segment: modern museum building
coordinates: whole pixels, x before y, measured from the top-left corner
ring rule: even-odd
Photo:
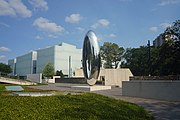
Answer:
[[[16,76],[22,76],[26,77],[27,74],[37,74],[42,73],[43,70],[45,66],[49,63],[53,64],[54,66],[55,72],[58,70],[62,70],[63,74],[68,76],[71,77],[72,77],[75,70],[81,68],[82,53],[82,49],[78,49],[76,46],[69,44],[65,43],[61,43],[61,44],[48,47],[43,49],[39,49],[26,54],[21,56],[19,56],[13,59],[8,60],[8,65],[10,65],[12,69],[12,71],[11,75]]]

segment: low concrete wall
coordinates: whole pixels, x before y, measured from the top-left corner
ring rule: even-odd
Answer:
[[[27,74],[27,80],[29,80],[33,82],[42,83],[42,74]]]
[[[111,86],[117,86],[122,87],[122,81],[129,81],[129,77],[134,75],[131,73],[130,69],[126,68],[122,68],[120,69],[101,69],[100,72],[98,79],[99,80],[104,82],[104,85]],[[85,76],[83,74],[83,70],[81,69],[76,69],[75,73],[75,77],[81,77]],[[103,78],[104,80],[101,79]]]
[[[122,84],[122,95],[129,96],[138,97],[147,98],[163,100],[174,101],[180,101],[180,81],[161,81],[163,80],[159,81],[152,80],[152,81],[137,80],[134,80],[130,81],[123,81]]]
[[[55,79],[58,78],[62,78],[59,76],[53,76],[53,79],[48,79],[48,81],[46,82],[51,83],[55,83]]]
[[[11,84],[24,85],[36,85],[36,83],[32,82],[30,82],[22,80],[12,79],[10,78],[0,77],[0,83],[6,83]]]

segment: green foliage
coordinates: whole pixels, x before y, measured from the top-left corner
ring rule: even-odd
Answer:
[[[135,76],[145,76],[149,75],[149,70],[152,76],[153,75],[159,76],[172,75],[179,75],[180,73],[180,56],[180,41],[170,41],[172,40],[165,42],[162,46],[157,48],[153,47],[151,47],[151,63],[149,67],[148,62],[148,48],[146,47],[135,48],[131,49],[127,49],[123,57],[125,58],[125,60],[121,65],[121,67],[126,68],[126,67],[130,68],[130,69]]]
[[[158,60],[159,66],[159,71],[160,69],[159,74],[162,75],[179,75],[180,73],[180,58],[179,60],[180,56],[180,41],[167,41],[166,43],[162,45],[162,46],[159,50],[159,62]]]
[[[124,52],[124,48],[123,47],[119,47],[117,44],[109,42],[105,42],[103,45],[103,47],[102,45],[100,49],[102,60],[106,61],[105,62],[104,67],[107,68],[113,68],[113,63],[116,69],[117,68],[120,61],[121,61],[121,57]]]
[[[10,66],[3,63],[0,63],[0,72],[9,74],[10,72],[11,74],[12,70]]]
[[[47,77],[51,77],[55,75],[54,68],[53,64],[52,63],[48,63],[43,70],[42,74],[43,72],[43,76]]]
[[[56,72],[56,75],[62,77],[60,78],[64,78],[64,75],[61,69],[60,72],[58,69]]]
[[[138,76],[141,75],[146,75],[150,74],[147,72],[149,71],[148,66],[148,47],[144,46],[139,47],[141,48],[132,48],[132,49],[130,48],[126,49],[126,51],[124,55],[122,56],[124,57],[126,61],[122,62],[121,67],[124,68],[129,67],[133,74]]]
[[[172,26],[168,27],[167,28],[164,33],[165,33],[167,39],[170,40],[180,40],[180,20],[176,20],[178,21],[174,22]]]
[[[107,119],[130,120],[134,119],[139,120],[152,120],[153,118],[152,116],[148,114],[148,112],[144,110],[144,108],[131,103],[126,102],[103,96],[91,93],[82,93],[84,94],[76,95],[63,95],[51,96],[39,97],[7,96],[0,96],[0,102],[1,100],[0,109],[0,119],[6,119],[17,120],[28,119],[45,120],[43,119],[49,120],[60,119],[64,120],[79,119],[103,119],[101,120]],[[2,89],[0,84],[0,90]]]
[[[156,47],[151,47],[151,56],[150,61],[149,63],[148,56],[148,47],[146,46],[138,48],[128,48],[123,56],[125,60],[126,61],[122,62],[121,67],[125,68],[126,67],[130,68],[130,69],[135,76],[145,76],[149,75],[149,73],[154,76],[158,76],[175,75],[180,75],[180,30],[180,20],[177,20],[177,21],[173,23],[173,25],[167,28],[163,33],[165,37],[164,39],[166,40],[164,44],[162,46],[155,48]]]

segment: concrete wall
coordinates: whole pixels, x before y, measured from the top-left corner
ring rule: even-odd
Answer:
[[[36,68],[37,67],[36,73],[42,73],[43,70],[45,66],[49,63],[53,64],[54,66],[54,46],[51,46],[53,47],[49,47],[44,49],[37,50],[37,61],[36,66],[37,64]]]
[[[104,78],[104,84],[106,85],[113,86],[117,86],[122,87],[122,81],[129,81],[129,77],[132,76],[133,76],[133,75],[129,69],[101,69],[100,72],[98,80],[103,80]],[[77,69],[75,72],[75,77],[84,77],[83,72],[83,70],[81,69]]]
[[[42,83],[42,74],[27,74],[27,80],[29,80],[33,82]]]
[[[16,74],[19,76],[26,76],[26,74],[32,74],[33,68],[33,61],[36,57],[36,52],[34,51],[32,52],[31,52],[27,54],[20,56],[16,58]]]
[[[81,67],[82,51],[81,49],[77,49],[76,46],[64,43],[60,44],[62,45],[56,45],[55,48],[55,70],[62,70],[63,72],[63,74],[68,75],[71,77],[73,76],[73,71],[74,73],[75,69],[77,69]],[[70,65],[71,69],[70,67],[70,76],[69,73],[69,55],[70,57],[70,63],[71,61]]]
[[[37,50],[37,73],[42,73],[43,70],[47,63],[52,63],[54,65],[55,71],[56,72],[58,70],[62,70],[63,72],[63,74],[68,75],[69,73],[69,56],[71,56],[71,74],[73,74],[74,70],[81,67],[82,50],[81,49],[77,49],[76,46],[64,43],[61,43],[63,44],[53,46],[48,48]]]
[[[13,73],[9,74],[13,76],[16,75],[16,59],[12,59],[8,60],[8,66],[9,64],[12,70],[12,72]]]
[[[146,98],[158,99],[162,100],[175,101],[180,101],[180,92],[179,94],[180,88],[180,81],[158,81],[154,80],[150,81],[151,80],[146,81],[140,80],[142,81],[134,80],[132,81],[123,81],[122,88],[122,94],[126,96],[130,96]]]

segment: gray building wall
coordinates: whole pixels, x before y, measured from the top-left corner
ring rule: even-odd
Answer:
[[[54,46],[51,47],[38,50],[37,51],[37,60],[36,65],[37,69],[36,67],[37,70],[36,73],[42,73],[42,72],[44,68],[47,64],[48,63],[52,63],[54,66]]]
[[[36,58],[36,52],[34,51],[32,52],[31,52],[27,54],[20,56],[16,58],[16,74],[19,76],[26,76],[28,74],[32,74],[33,72],[33,60],[37,59]]]
[[[16,59],[11,59],[9,60],[8,61],[8,66],[9,64],[12,70],[12,73],[9,75],[15,76],[16,74]]]
[[[58,70],[62,70],[64,75],[69,75],[69,56],[71,56],[70,67],[71,75],[69,76],[73,76],[72,75],[75,70],[76,69],[81,67],[82,51],[81,49],[77,49],[76,46],[65,43],[61,43],[63,44],[53,46],[51,47],[38,50],[37,51],[37,73],[42,73],[43,70],[47,63],[52,63],[54,65],[55,71],[56,72]]]
[[[8,61],[8,63],[14,70],[18,76],[25,76],[28,74],[42,73],[42,72],[44,68],[48,63],[52,63],[54,65],[55,71],[55,72],[58,70],[62,70],[65,75],[66,75],[73,76],[73,72],[77,69],[81,67],[82,51],[82,49],[80,49],[76,48],[76,46],[65,43],[61,43],[63,44],[56,45],[42,49],[37,50],[24,55],[20,56],[16,58],[16,63],[14,63],[13,59]],[[71,58],[70,62],[69,59],[69,58]],[[15,75],[14,73],[11,74]],[[70,72],[70,75],[69,74]]]

